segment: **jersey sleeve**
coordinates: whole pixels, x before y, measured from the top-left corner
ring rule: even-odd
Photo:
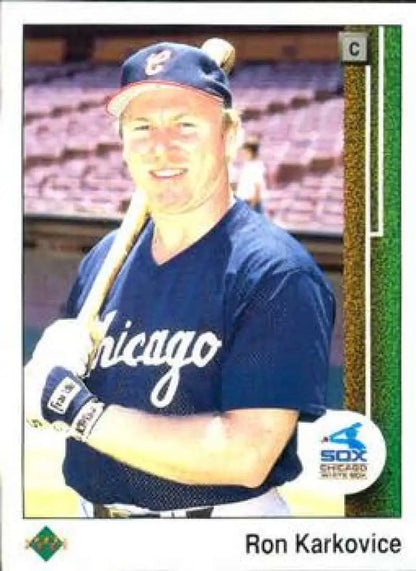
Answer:
[[[64,307],[63,317],[68,318],[76,318],[80,310],[82,303],[82,299],[85,298],[84,293],[84,282],[83,275],[81,271],[82,263],[80,269],[77,276],[75,281],[70,290],[66,303]]]
[[[285,408],[299,410],[301,420],[312,420],[324,414],[328,376],[330,343],[335,314],[334,296],[329,288],[313,275],[305,271],[292,271],[283,280],[272,276],[266,279],[255,292],[238,319],[223,368],[222,381],[222,411],[244,408]]]

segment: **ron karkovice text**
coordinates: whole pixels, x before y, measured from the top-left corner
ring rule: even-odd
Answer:
[[[327,536],[318,536],[307,533],[294,533],[293,536],[277,537],[268,537],[262,536],[256,533],[247,533],[245,536],[245,551],[247,555],[267,554],[315,554],[393,554],[400,553],[402,549],[402,542],[400,538],[395,536],[391,537],[380,536],[375,533],[365,536],[343,536],[337,533],[328,534]]]

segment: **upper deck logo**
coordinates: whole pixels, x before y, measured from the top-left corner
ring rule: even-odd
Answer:
[[[32,548],[44,561],[48,561],[61,547],[66,547],[66,542],[57,536],[49,527],[45,526],[33,538],[26,541],[26,548]]]

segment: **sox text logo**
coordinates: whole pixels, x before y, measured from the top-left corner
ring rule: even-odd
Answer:
[[[123,330],[117,338],[110,336],[105,336],[96,355],[92,368],[98,365],[105,369],[123,363],[133,368],[139,365],[152,366],[168,365],[169,369],[158,381],[152,391],[150,398],[153,405],[159,408],[164,408],[171,403],[179,386],[181,369],[191,363],[202,369],[212,360],[222,344],[221,340],[210,330],[197,335],[196,331],[189,331],[181,330],[172,332],[168,329],[156,330],[151,333],[141,332],[129,336],[129,332],[132,322],[127,319]],[[103,328],[106,333],[117,314],[116,310],[107,314],[102,323]]]

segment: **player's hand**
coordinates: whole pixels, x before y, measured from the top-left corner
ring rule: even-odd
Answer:
[[[33,363],[29,362],[25,370],[26,379],[25,412],[26,419],[30,425],[37,428],[50,424],[58,430],[63,431],[69,435],[81,440],[85,441],[104,410],[104,403],[100,402],[89,390],[81,379],[63,367],[54,367],[49,373],[45,379],[37,374],[36,369],[31,367]]]
[[[46,376],[54,366],[60,366],[72,372],[77,376],[81,377],[85,374],[88,363],[89,356],[93,351],[94,345],[90,333],[85,326],[76,319],[62,319],[56,321],[46,328],[42,336],[36,346],[32,356],[32,368],[36,367],[40,376]]]
[[[78,376],[82,376],[86,370],[89,356],[94,347],[88,330],[75,319],[56,320],[45,330],[35,348],[32,358],[26,366],[24,372],[25,386],[24,390],[25,404],[25,416],[30,425],[40,427],[47,425],[41,413],[41,396],[48,375],[54,367],[60,366]]]

